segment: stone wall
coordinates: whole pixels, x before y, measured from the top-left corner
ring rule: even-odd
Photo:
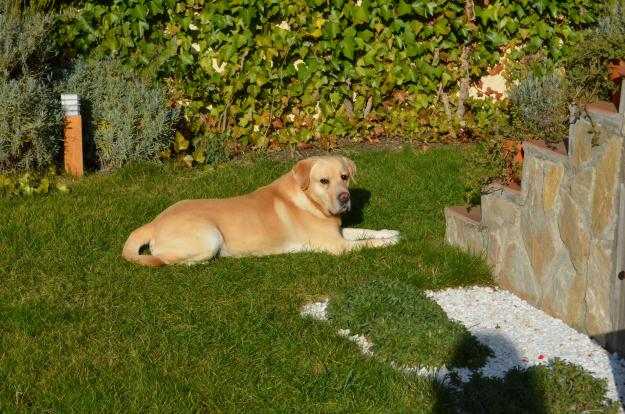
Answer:
[[[585,114],[571,126],[568,153],[558,153],[538,143],[525,142],[522,187],[518,192],[497,185],[481,198],[481,220],[468,221],[458,210],[446,209],[447,230],[446,239],[450,243],[473,253],[481,251],[486,257],[495,279],[500,286],[513,292],[537,307],[601,341],[605,334],[615,331],[612,294],[617,285],[617,234],[620,185],[623,181],[623,136],[621,115],[607,116]]]

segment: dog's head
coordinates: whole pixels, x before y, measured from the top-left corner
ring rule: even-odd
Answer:
[[[348,211],[351,207],[351,202],[348,187],[350,180],[355,180],[356,167],[354,162],[343,156],[324,156],[322,157],[314,157],[308,158],[297,163],[294,167],[292,171],[296,181],[300,188],[305,191],[309,198],[322,208],[327,215],[338,215]]]

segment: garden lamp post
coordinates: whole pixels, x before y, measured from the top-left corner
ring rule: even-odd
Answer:
[[[64,168],[67,173],[76,176],[83,176],[83,160],[82,137],[82,121],[80,113],[80,100],[78,94],[61,94],[61,102],[64,115]]]

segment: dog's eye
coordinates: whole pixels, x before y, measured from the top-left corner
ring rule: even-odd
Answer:
[[[321,178],[323,179],[320,179],[320,183],[325,185],[329,184],[330,180],[329,182],[329,179],[325,178]]]
[[[348,178],[349,178],[347,174],[343,174],[342,176],[341,174],[341,179],[344,181],[348,180]]]

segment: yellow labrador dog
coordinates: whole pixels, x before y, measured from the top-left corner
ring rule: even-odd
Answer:
[[[152,221],[131,233],[123,249],[123,255],[126,259],[143,265],[158,266],[169,264],[191,264],[206,261],[216,256],[257,256],[306,251],[324,252],[336,254],[364,247],[380,247],[396,244],[399,240],[399,232],[392,230],[376,230],[341,228],[340,215],[350,209],[351,203],[348,185],[357,170],[353,161],[341,156],[310,157],[297,163],[292,170],[272,183],[246,195],[224,199],[204,199],[180,201],[165,210]],[[151,255],[139,254],[140,248],[149,245]]]

